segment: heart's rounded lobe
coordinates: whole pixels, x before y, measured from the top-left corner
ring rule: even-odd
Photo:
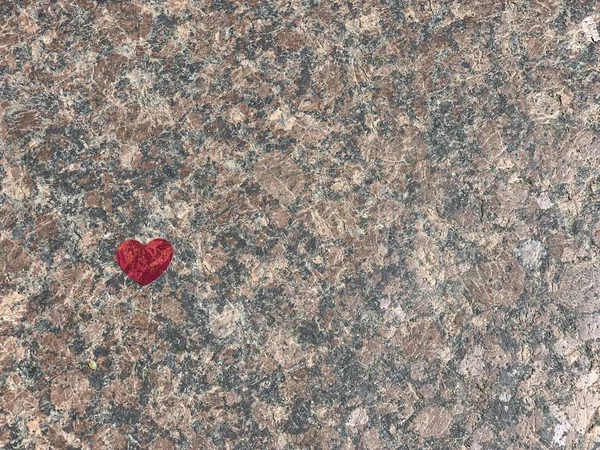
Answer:
[[[118,248],[116,254],[116,260],[121,268],[128,276],[141,285],[146,285],[156,280],[160,275],[166,271],[173,257],[173,249],[170,243],[164,239],[154,239],[145,245],[135,240],[128,240],[122,243]]]

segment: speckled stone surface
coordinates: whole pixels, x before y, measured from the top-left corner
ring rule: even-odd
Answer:
[[[597,2],[586,0],[367,0],[363,2],[230,0],[0,0],[0,441],[4,449],[347,449],[587,449],[600,449],[600,76]],[[155,283],[141,288],[120,272],[113,254],[122,240],[160,238],[171,240],[176,254],[168,271]]]

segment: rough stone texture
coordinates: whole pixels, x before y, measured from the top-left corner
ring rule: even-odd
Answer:
[[[600,10],[589,0],[366,0],[361,2],[230,0],[0,0],[0,441],[4,449],[473,449],[597,449],[600,442],[600,78]],[[170,239],[176,254],[166,275],[142,289],[119,271],[113,253],[124,239]]]

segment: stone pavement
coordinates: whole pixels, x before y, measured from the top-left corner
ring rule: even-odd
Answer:
[[[587,0],[367,0],[361,1],[277,0],[0,0],[0,441],[5,449],[230,449],[240,450],[291,449],[467,449],[471,450],[596,449],[600,440],[600,221],[600,46],[598,2]],[[149,240],[167,238],[176,250],[173,262],[162,278],[142,288],[121,273],[113,254],[124,239]]]

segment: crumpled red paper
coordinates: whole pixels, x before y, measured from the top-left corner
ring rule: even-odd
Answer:
[[[118,263],[121,268],[128,276],[141,285],[146,285],[154,281],[164,273],[170,264],[173,257],[173,249],[170,243],[164,239],[154,239],[145,245],[135,240],[128,240],[122,243],[118,248],[115,256]]]

